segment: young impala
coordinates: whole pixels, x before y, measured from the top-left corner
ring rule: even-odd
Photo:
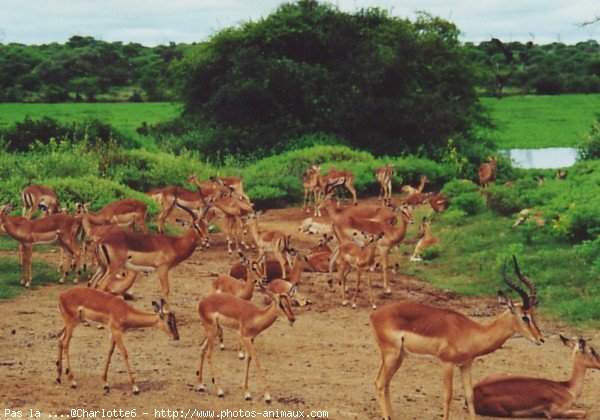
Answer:
[[[530,294],[509,279],[506,270],[506,262],[503,267],[503,281],[521,296],[523,304],[514,304],[510,298],[500,291],[498,293],[500,303],[509,309],[487,324],[480,324],[457,312],[424,305],[416,302],[404,302],[392,303],[380,308],[371,314],[371,325],[381,352],[382,362],[376,381],[377,396],[383,419],[392,419],[389,385],[394,375],[407,355],[415,355],[438,358],[443,362],[443,379],[445,391],[444,404],[444,420],[449,419],[453,377],[455,367],[459,367],[466,399],[471,420],[476,419],[471,378],[471,366],[477,357],[491,353],[502,347],[506,340],[518,333],[540,346],[544,341],[534,319],[534,307],[537,302],[536,289],[533,283],[521,274],[515,257],[514,261],[516,276],[530,289]]]
[[[24,188],[21,194],[23,206],[22,212],[22,216],[29,220],[38,209],[42,211],[45,215],[54,214],[62,212],[61,206],[57,198],[55,191],[42,185],[37,184],[33,184]]]
[[[495,181],[496,177],[497,158],[493,157],[488,157],[489,163],[485,163],[480,166],[478,171],[479,173],[479,177],[480,183],[483,187],[487,187],[490,183]]]
[[[425,250],[439,244],[439,240],[431,234],[430,230],[430,226],[425,217],[424,217],[419,229],[419,233],[418,236],[419,240],[415,247],[414,252],[409,261],[415,262],[422,261],[421,253]]]
[[[178,340],[179,336],[174,311],[167,314],[162,310],[165,303],[162,299],[160,307],[156,302],[152,302],[154,312],[146,312],[135,309],[126,303],[123,299],[104,292],[88,288],[75,287],[61,294],[59,298],[59,308],[65,324],[64,328],[59,332],[57,368],[57,382],[61,383],[63,357],[66,357],[67,368],[66,373],[72,388],[76,388],[76,384],[71,366],[69,352],[70,343],[74,328],[82,322],[91,321],[106,325],[110,331],[110,344],[102,375],[105,392],[109,391],[107,376],[108,368],[116,345],[119,349],[129,378],[133,393],[138,395],[139,389],[135,383],[128,360],[128,354],[121,336],[129,329],[152,327],[160,329],[171,336],[174,340]]]
[[[380,203],[383,197],[383,204],[390,204],[392,193],[392,183],[394,167],[394,163],[391,163],[386,166],[382,167],[376,169],[375,176],[378,181],[380,185],[380,193],[378,199]]]
[[[474,386],[474,400],[476,413],[484,416],[503,417],[525,417],[564,418],[585,418],[588,414],[583,410],[570,410],[571,406],[576,403],[583,390],[585,373],[586,369],[600,369],[600,355],[581,338],[576,343],[560,335],[563,344],[573,349],[572,373],[569,379],[565,381],[554,381],[546,379],[516,375],[499,375],[486,378]]]
[[[406,196],[410,196],[414,194],[421,193],[422,193],[425,186],[425,184],[429,182],[427,176],[423,175],[421,175],[419,184],[416,188],[411,186],[412,185],[406,185],[402,187],[402,191],[408,195]]]
[[[249,218],[249,226],[250,232],[257,247],[259,252],[259,259],[260,259],[266,256],[267,252],[273,252],[275,259],[279,262],[284,279],[287,277],[286,270],[286,259],[287,253],[286,251],[289,247],[290,236],[278,230],[259,230],[258,220],[263,211],[258,212],[253,212]]]
[[[199,216],[190,209],[180,205],[175,204],[190,214],[194,220],[189,229],[183,236],[174,236],[162,234],[153,234],[129,232],[122,231],[109,234],[99,241],[96,250],[99,265],[98,269],[90,281],[90,285],[103,291],[112,289],[124,293],[133,283],[135,276],[126,276],[130,284],[110,285],[114,281],[118,282],[116,275],[125,269],[133,272],[157,270],[163,294],[167,302],[167,310],[170,310],[170,299],[168,274],[170,269],[191,256],[204,237],[208,235],[207,225],[203,217],[210,206],[206,206]]]
[[[78,282],[80,273],[79,269],[80,253],[80,246],[77,239],[81,231],[81,221],[64,213],[52,214],[45,217],[32,220],[21,217],[15,217],[8,214],[14,209],[14,204],[8,204],[1,209],[0,216],[0,229],[5,232],[19,243],[19,249],[22,254],[23,276],[20,284],[30,288],[32,279],[31,268],[32,251],[34,243],[48,243],[57,242],[71,257],[70,270],[76,272],[74,283]],[[63,271],[63,265],[59,269],[63,272],[59,281],[63,284],[69,273],[69,269]]]
[[[317,165],[312,165],[303,173],[303,177],[304,199],[302,209],[306,209],[306,213],[310,213],[310,201],[312,195],[313,201],[315,206],[317,205],[319,193],[319,176],[321,169],[321,167]]]
[[[201,392],[205,391],[205,386],[202,382],[204,360],[206,356],[211,369],[211,380],[218,397],[224,397],[223,389],[218,385],[212,360],[212,353],[213,345],[221,327],[237,330],[239,333],[247,353],[242,389],[245,400],[251,400],[251,395],[248,389],[248,381],[250,361],[254,359],[263,388],[265,402],[270,403],[271,399],[263,372],[254,347],[254,339],[262,332],[271,326],[279,316],[285,316],[293,326],[295,318],[291,308],[291,299],[295,292],[295,288],[288,294],[275,294],[263,289],[266,294],[273,300],[267,307],[259,307],[250,302],[228,294],[220,294],[210,295],[200,301],[198,309],[206,335],[200,346],[200,353],[199,368],[196,372],[196,380],[195,389]]]

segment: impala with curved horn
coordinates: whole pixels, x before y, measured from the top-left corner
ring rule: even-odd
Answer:
[[[522,274],[513,256],[516,276],[530,289],[530,294],[510,280],[507,274],[505,261],[502,271],[504,282],[521,296],[522,304],[516,304],[502,291],[498,292],[499,302],[508,309],[490,322],[485,324],[480,324],[457,312],[424,305],[416,302],[401,302],[389,304],[373,312],[371,316],[371,323],[374,334],[381,351],[382,363],[376,381],[377,397],[383,418],[387,420],[392,418],[389,384],[407,355],[417,355],[439,358],[443,363],[443,378],[445,391],[444,406],[444,420],[449,419],[453,377],[455,367],[459,367],[469,412],[470,420],[476,419],[471,378],[471,365],[476,358],[497,351],[512,335],[519,334],[538,345],[544,342],[542,335],[534,320],[534,305],[538,302],[535,285]]]

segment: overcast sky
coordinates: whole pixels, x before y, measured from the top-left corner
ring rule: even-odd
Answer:
[[[251,19],[256,20],[275,10],[282,1],[267,0],[25,0],[0,0],[0,43],[14,42],[36,44],[66,41],[71,35],[88,35],[108,41],[136,42],[150,46],[172,42],[195,42],[205,40],[220,29]],[[600,24],[581,28],[577,24],[600,14],[600,1],[596,0],[417,0],[340,0],[330,2],[339,6],[342,10],[351,12],[364,7],[376,6],[386,9],[396,16],[413,18],[416,10],[424,10],[456,23],[462,33],[461,40],[478,42],[495,36],[505,41],[532,41],[542,44],[558,41],[571,44],[600,37]]]

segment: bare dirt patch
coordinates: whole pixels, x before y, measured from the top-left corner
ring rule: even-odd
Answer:
[[[240,388],[244,364],[237,357],[235,333],[225,332],[226,351],[214,351],[218,379],[226,394],[221,400],[210,386],[207,393],[194,392],[192,388],[199,355],[199,343],[204,334],[197,311],[198,301],[209,292],[210,272],[227,272],[237,258],[225,252],[223,235],[214,234],[211,249],[198,251],[189,259],[170,272],[173,307],[177,314],[181,340],[176,342],[157,330],[131,330],[124,337],[141,395],[132,395],[120,356],[116,351],[109,372],[110,393],[104,395],[100,376],[108,345],[108,331],[81,326],[76,329],[71,347],[72,364],[78,388],[74,390],[64,384],[55,384],[55,362],[57,355],[57,341],[54,334],[63,327],[57,304],[59,294],[73,285],[53,285],[34,289],[13,300],[0,302],[0,403],[0,409],[38,410],[46,414],[70,416],[70,409],[100,410],[135,409],[138,416],[155,416],[155,410],[277,410],[324,410],[334,419],[361,419],[378,418],[379,411],[375,398],[374,380],[379,367],[380,356],[369,326],[370,311],[365,292],[359,296],[359,307],[355,310],[341,307],[338,292],[328,289],[325,274],[304,274],[301,289],[315,304],[302,308],[295,308],[298,322],[292,327],[280,320],[256,339],[255,346],[266,374],[273,400],[271,406],[262,402],[259,383],[255,368],[251,367],[250,387],[254,400],[245,402]],[[563,379],[570,373],[570,350],[560,344],[558,332],[574,335],[569,327],[543,318],[537,322],[548,337],[547,343],[539,348],[522,338],[509,340],[503,349],[476,361],[473,372],[475,382],[490,374],[515,373]],[[442,388],[440,364],[436,361],[408,358],[396,375],[392,384],[392,402],[397,419],[434,419],[442,417]],[[390,301],[411,300],[454,309],[483,321],[501,312],[495,300],[458,296],[431,288],[425,281],[392,275],[392,296],[383,295],[380,273],[368,273],[373,277],[378,306]],[[261,220],[262,226],[279,229],[294,235],[294,245],[301,249],[307,249],[313,238],[297,234],[298,223],[304,216],[298,208],[268,211]],[[139,278],[133,290],[139,297],[132,305],[150,310],[150,302],[161,297],[157,274]],[[588,411],[588,418],[600,418],[600,401],[594,397],[600,387],[600,372],[590,372],[587,377],[584,394],[577,406]],[[453,419],[467,418],[459,377],[455,381],[455,400],[452,406]],[[58,262],[58,254],[36,254],[42,258]],[[587,337],[600,348],[600,335],[596,332]],[[406,264],[406,258],[394,252],[392,259]],[[263,297],[257,292],[253,301],[262,304]],[[207,374],[204,382],[211,383]]]

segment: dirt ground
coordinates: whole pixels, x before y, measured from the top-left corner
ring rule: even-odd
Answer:
[[[175,342],[157,329],[133,330],[126,333],[125,340],[136,379],[141,392],[137,397],[132,394],[120,355],[116,351],[109,372],[110,393],[104,394],[100,376],[109,341],[108,331],[82,325],[76,329],[71,347],[72,364],[78,389],[70,389],[63,375],[63,384],[54,383],[57,340],[53,335],[63,326],[57,305],[58,295],[73,285],[53,285],[26,291],[18,298],[0,303],[0,416],[6,415],[5,409],[21,410],[23,416],[29,416],[30,410],[39,410],[43,416],[71,416],[71,409],[99,410],[136,409],[137,417],[168,417],[168,410],[181,410],[191,418],[188,409],[213,410],[302,410],[307,417],[311,410],[327,410],[329,419],[370,419],[379,417],[374,384],[380,361],[379,351],[369,327],[370,310],[364,287],[359,297],[359,308],[341,307],[338,292],[328,289],[325,274],[304,274],[300,290],[313,301],[312,305],[295,309],[297,321],[293,327],[281,319],[256,339],[255,347],[266,374],[273,400],[271,405],[264,404],[255,366],[250,367],[250,386],[254,400],[245,402],[240,388],[244,363],[237,358],[235,332],[225,330],[226,351],[214,351],[218,379],[226,397],[218,399],[211,387],[204,394],[192,390],[198,363],[200,339],[204,336],[197,310],[199,300],[208,294],[211,278],[209,273],[226,273],[237,258],[226,253],[223,235],[214,233],[211,237],[212,248],[199,251],[170,272],[173,308],[176,312],[181,339]],[[548,338],[540,348],[521,338],[509,340],[501,350],[477,360],[473,370],[474,383],[491,374],[516,373],[564,380],[571,371],[571,351],[559,343],[558,332],[572,336],[574,331],[565,325],[538,316],[538,324]],[[393,408],[397,419],[434,419],[442,417],[442,387],[440,362],[433,360],[408,358],[393,379],[391,391]],[[496,300],[455,296],[432,288],[423,280],[392,275],[392,296],[382,294],[381,273],[369,273],[374,277],[374,289],[378,305],[401,300],[412,300],[457,310],[482,322],[502,312]],[[262,228],[276,228],[292,234],[294,247],[305,250],[315,241],[312,236],[298,235],[297,228],[304,215],[296,208],[269,211],[261,218]],[[600,371],[588,372],[584,393],[576,407],[588,411],[588,419],[600,419]],[[160,299],[160,287],[156,273],[140,277],[132,290],[138,298],[132,305],[150,311],[150,301]],[[459,375],[455,377],[452,417],[459,420],[467,417]],[[38,254],[33,258],[45,258],[57,264],[58,254]],[[596,331],[585,336],[600,346],[600,334]],[[394,252],[391,260],[406,264],[409,259]],[[253,301],[262,305],[263,296],[256,291]],[[206,368],[204,383],[211,382]]]

